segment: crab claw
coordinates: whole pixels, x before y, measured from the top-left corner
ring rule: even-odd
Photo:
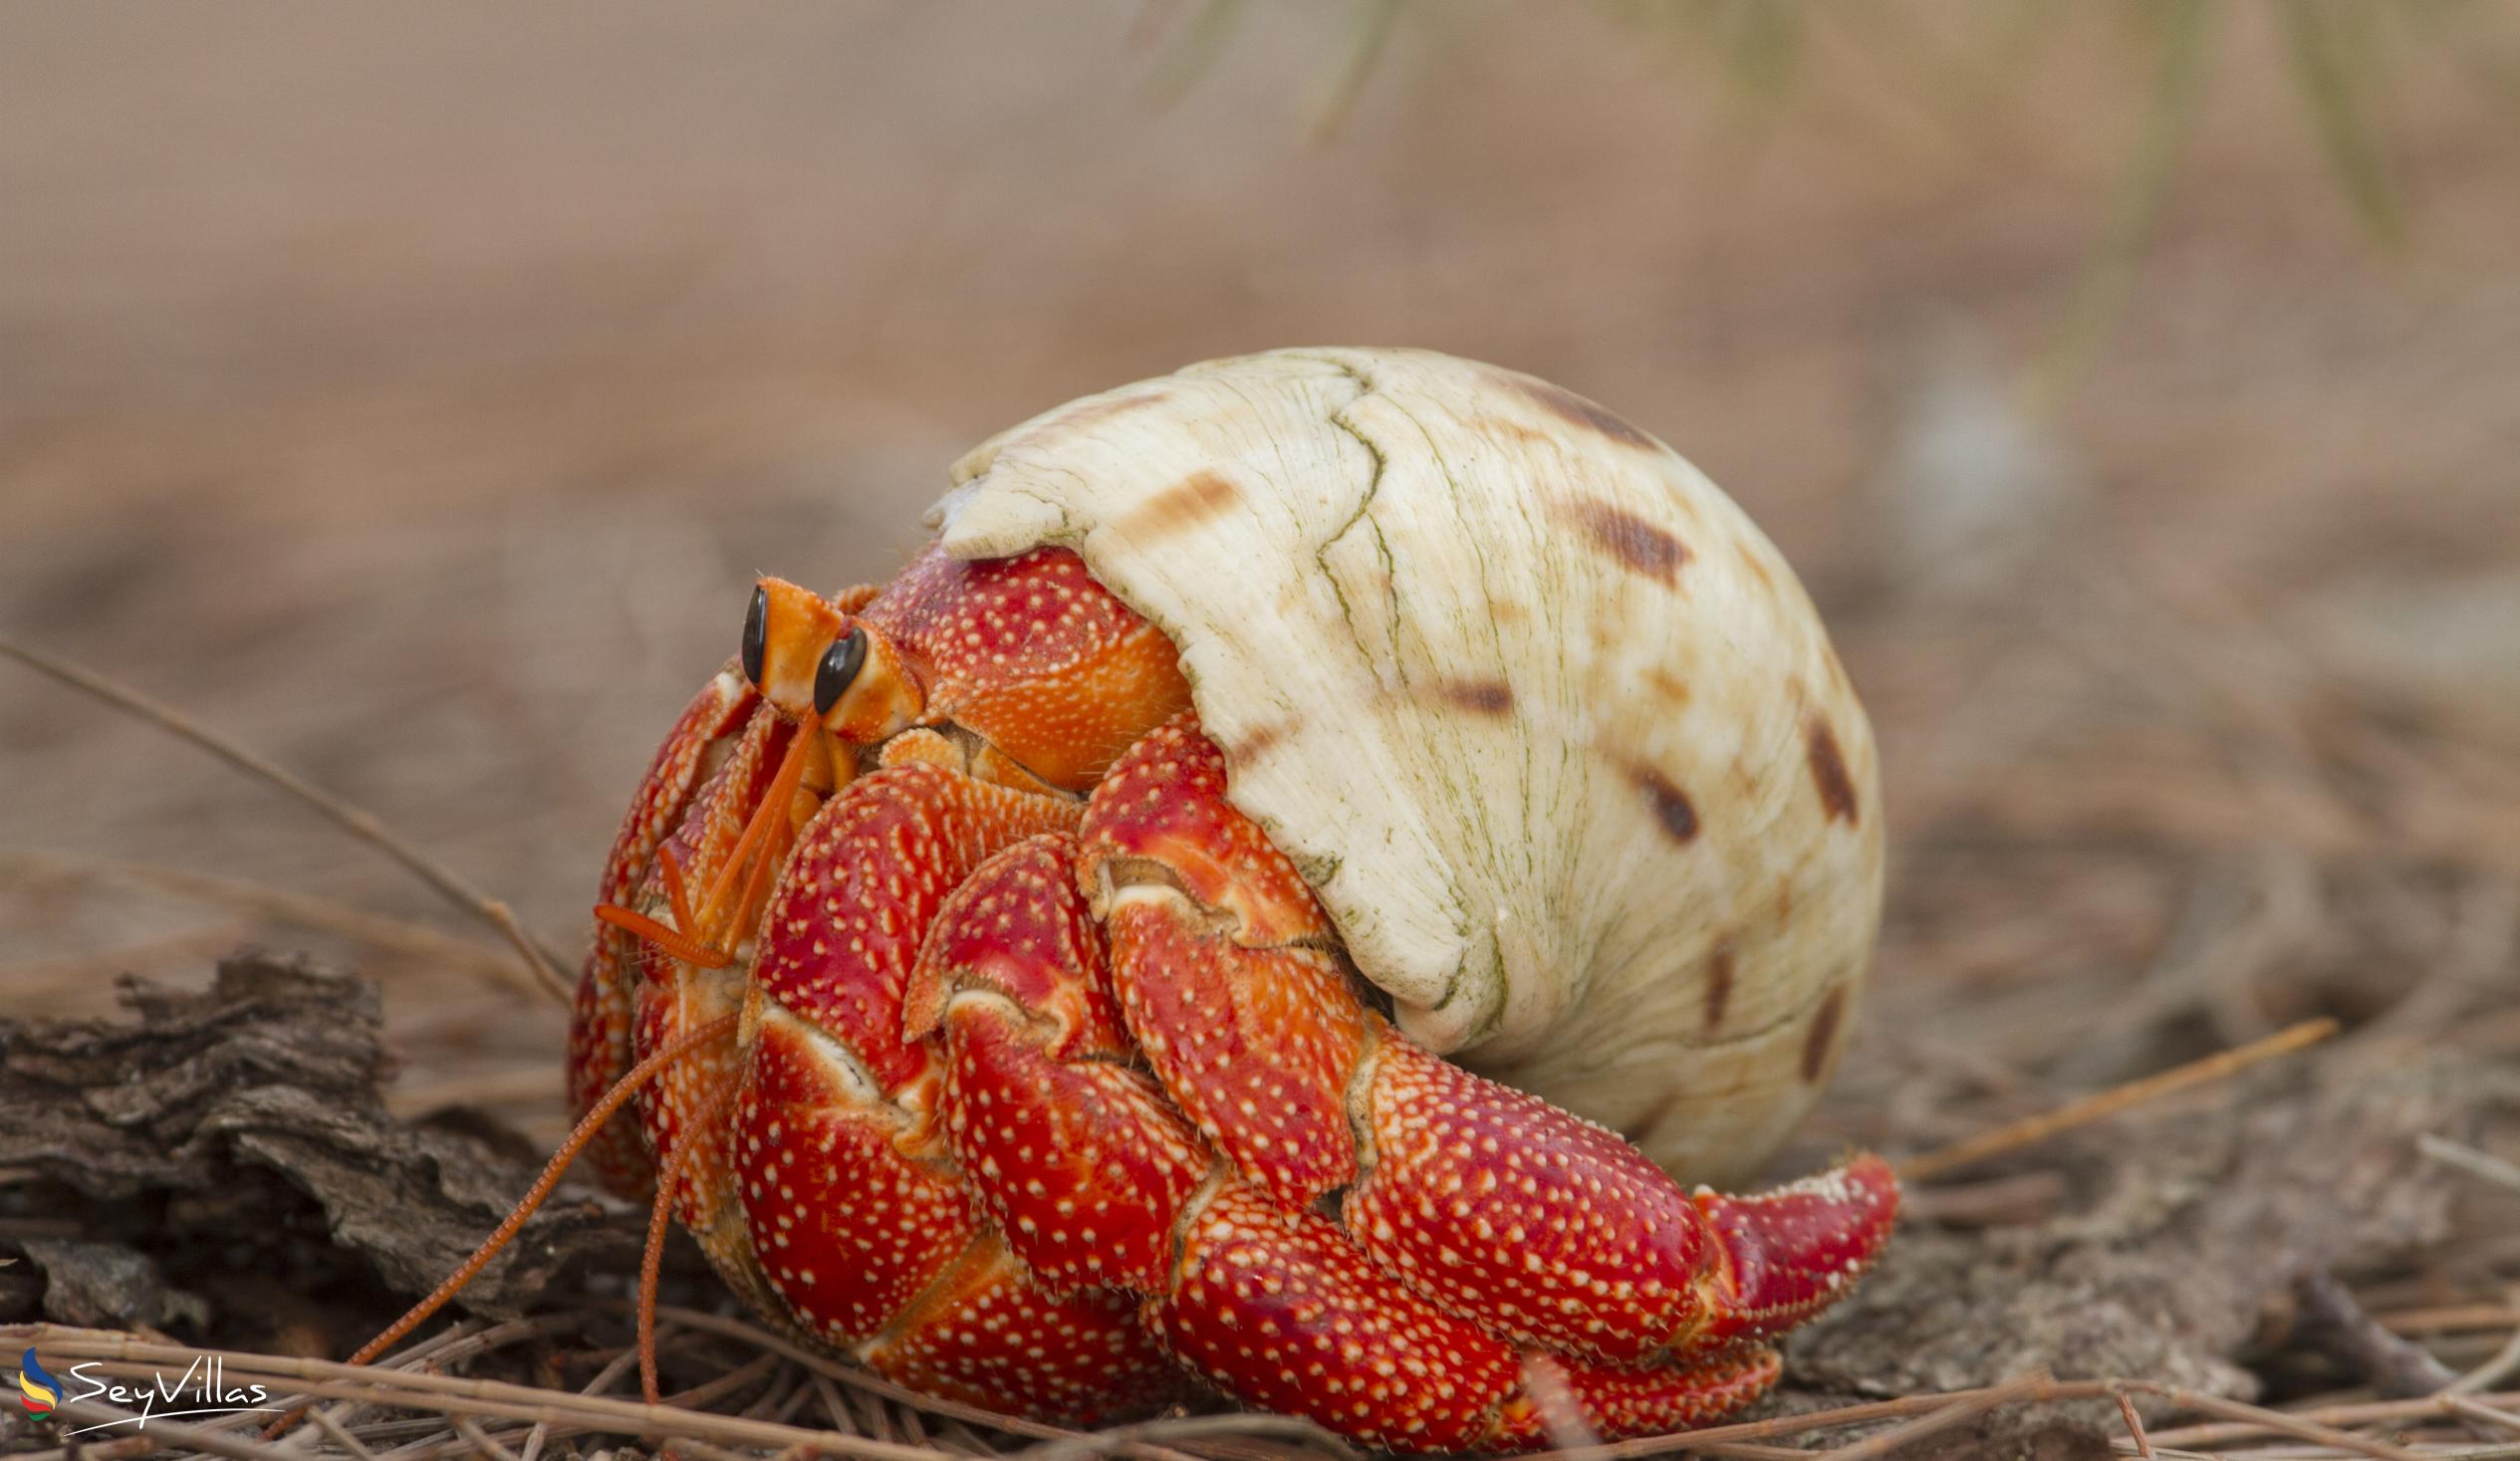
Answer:
[[[1346,1197],[1341,1216],[1364,1249],[1439,1301],[1526,1339],[1629,1364],[1713,1351],[1739,1339],[1781,1333],[1833,1303],[1885,1245],[1898,1205],[1897,1181],[1887,1163],[1869,1154],[1826,1173],[1757,1196],[1685,1193],[1630,1143],[1533,1097],[1469,1074],[1394,1036],[1378,1049],[1368,1103],[1375,1157]]]
[[[1900,1201],[1895,1171],[1882,1157],[1866,1152],[1830,1170],[1760,1194],[1735,1197],[1700,1188],[1692,1199],[1717,1238],[1714,1248],[1725,1259],[1716,1278],[1717,1296],[1693,1347],[1702,1348],[1788,1331],[1830,1305],[1870,1266],[1888,1240]]]

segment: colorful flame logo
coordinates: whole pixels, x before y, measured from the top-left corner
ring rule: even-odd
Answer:
[[[22,1403],[27,1412],[34,1415],[47,1415],[55,1409],[60,1397],[60,1382],[43,1368],[32,1347],[22,1353],[19,1383]]]

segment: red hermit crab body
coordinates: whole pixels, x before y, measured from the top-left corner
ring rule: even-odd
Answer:
[[[597,1149],[607,1181],[627,1192],[668,1186],[677,1214],[733,1286],[793,1330],[920,1390],[1047,1417],[1092,1421],[1151,1409],[1181,1392],[1184,1368],[1235,1396],[1399,1451],[1510,1450],[1543,1442],[1553,1393],[1604,1436],[1682,1428],[1738,1407],[1774,1381],[1778,1359],[1762,1341],[1819,1311],[1867,1266],[1887,1236],[1898,1198],[1888,1168],[1872,1157],[1757,1198],[1687,1192],[1619,1135],[1448,1063],[1403,1034],[1353,968],[1312,883],[1229,795],[1229,760],[1204,733],[1172,638],[1106,590],[1065,547],[967,561],[934,546],[884,586],[827,598],[773,579],[758,587],[738,656],[692,701],[657,755],[612,852],[572,1033],[571,1086],[582,1110],[643,1058],[732,1015],[733,1028],[665,1069]]]

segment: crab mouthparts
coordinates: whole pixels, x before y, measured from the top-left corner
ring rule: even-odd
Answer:
[[[817,723],[791,721],[787,747],[773,781],[750,813],[744,827],[698,903],[693,903],[680,859],[669,843],[658,848],[658,867],[673,920],[671,925],[633,909],[610,903],[596,905],[594,916],[699,969],[722,969],[736,962],[736,949],[757,930],[781,868],[805,824],[841,783],[829,738]]]

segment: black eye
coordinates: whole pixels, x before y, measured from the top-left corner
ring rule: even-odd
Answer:
[[[751,601],[743,630],[740,650],[743,670],[749,680],[758,687],[763,674],[766,646],[766,621],[768,607],[766,591],[757,587]]]
[[[833,642],[820,662],[816,676],[815,701],[818,714],[827,714],[848,689],[862,669],[867,651],[867,639],[863,628],[854,626],[847,635]]]

